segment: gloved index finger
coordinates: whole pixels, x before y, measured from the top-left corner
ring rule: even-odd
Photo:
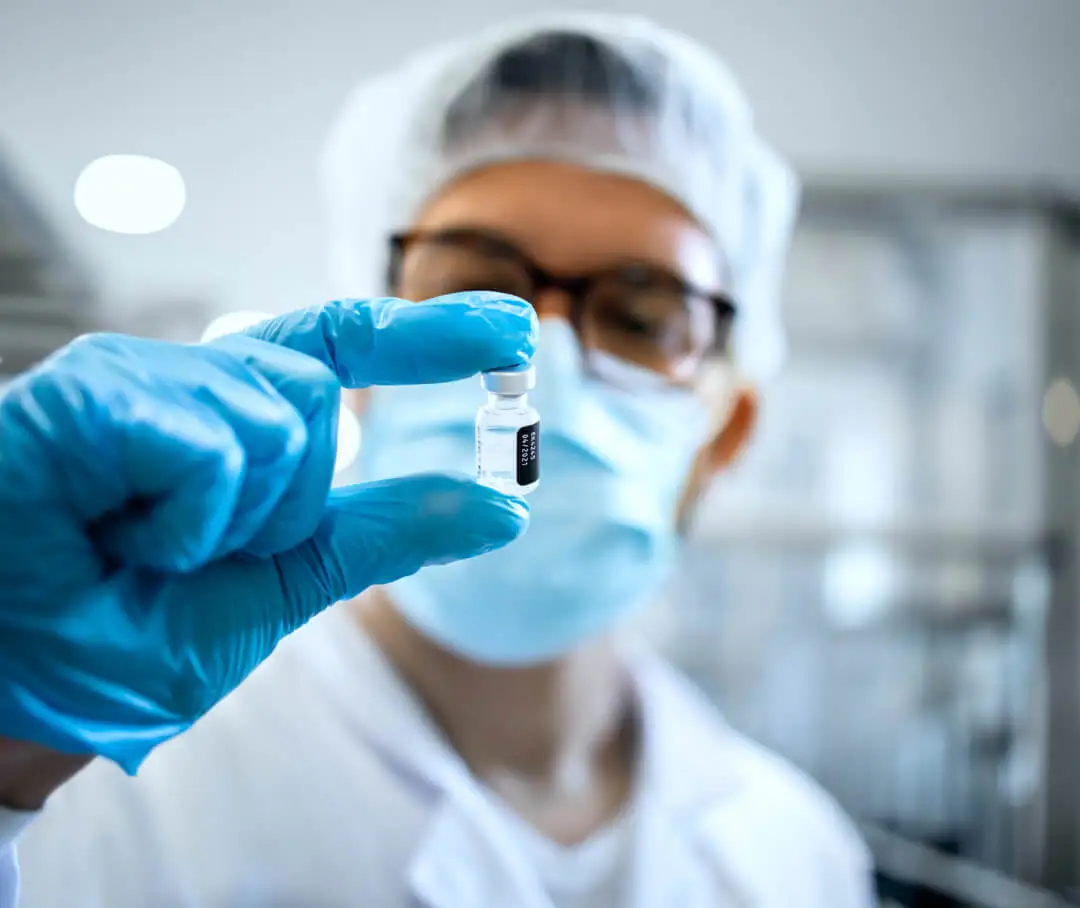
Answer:
[[[345,387],[360,388],[375,385],[431,384],[464,379],[477,373],[530,361],[535,351],[538,326],[535,310],[525,301],[509,295],[487,292],[466,292],[417,303],[392,298],[338,301],[282,315],[248,329],[245,333],[260,340],[281,345],[313,357],[331,368]]]

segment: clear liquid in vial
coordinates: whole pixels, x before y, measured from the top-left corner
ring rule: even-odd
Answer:
[[[476,457],[478,482],[510,495],[526,495],[539,485],[538,466],[539,414],[521,398],[499,398],[492,394],[493,400],[479,410],[476,421]]]

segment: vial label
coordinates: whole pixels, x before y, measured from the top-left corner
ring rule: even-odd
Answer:
[[[536,483],[539,479],[539,433],[540,423],[536,422],[531,425],[522,427],[516,433],[516,481],[519,486],[527,486]]]

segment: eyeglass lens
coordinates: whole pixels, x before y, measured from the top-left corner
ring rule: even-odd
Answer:
[[[584,347],[604,352],[663,375],[685,371],[687,360],[700,359],[720,345],[720,335],[727,330],[711,298],[691,292],[676,276],[656,268],[636,265],[604,271],[573,281],[576,298],[574,321]],[[492,290],[514,295],[535,303],[542,290],[539,270],[523,256],[463,236],[414,236],[405,245],[397,268],[397,292],[409,299],[420,300],[470,289]]]

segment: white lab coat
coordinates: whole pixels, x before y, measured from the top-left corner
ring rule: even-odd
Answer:
[[[157,750],[133,781],[101,761],[55,795],[44,813],[19,842],[24,885],[21,908],[187,908],[552,908],[535,872],[506,833],[501,815],[346,609],[329,611],[289,641],[247,682],[186,735]],[[643,758],[635,799],[630,908],[865,908],[872,903],[869,858],[848,820],[809,779],[726,727],[703,697],[658,658],[638,653],[631,663],[642,712]]]
[[[0,908],[15,908],[18,900],[19,879],[15,848],[15,842],[19,834],[32,818],[30,815],[0,807]]]

